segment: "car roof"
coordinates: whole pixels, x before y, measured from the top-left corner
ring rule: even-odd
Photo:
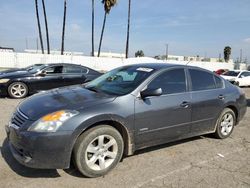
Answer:
[[[150,68],[156,70],[165,69],[163,68],[178,67],[185,67],[182,65],[171,64],[165,63],[140,63],[138,64],[126,65],[123,67],[132,66],[136,68],[141,68],[139,67],[146,68]]]

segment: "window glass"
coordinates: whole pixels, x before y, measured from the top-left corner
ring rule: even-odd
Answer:
[[[63,71],[64,73],[73,74],[78,74],[82,72],[81,68],[80,67],[72,66],[65,66]]]
[[[85,87],[86,88],[92,90],[103,92],[108,94],[117,95],[123,95],[127,94],[131,92],[135,89],[146,79],[156,70],[147,67],[127,66],[124,67],[121,67],[113,70],[104,74],[96,79],[88,83]]]
[[[213,79],[213,74],[209,73],[205,71],[198,70],[192,69],[189,70],[190,73],[192,85],[192,90],[195,91],[203,90],[214,89],[216,88],[214,78]]]
[[[243,72],[240,76],[240,78],[242,78],[250,76],[250,72]]]
[[[214,76],[216,84],[216,87],[219,88],[223,88],[223,83],[222,79],[217,76]]]
[[[63,67],[64,66],[55,66],[47,68],[45,70],[47,74],[55,74],[62,73]]]
[[[148,86],[148,88],[153,89],[161,88],[163,93],[164,94],[168,94],[181,93],[186,91],[186,82],[185,73],[184,69],[173,69],[175,70],[170,70],[163,73],[152,81]]]

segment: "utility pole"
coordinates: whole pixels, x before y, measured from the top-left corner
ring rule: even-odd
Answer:
[[[169,48],[168,44],[166,44],[166,61],[168,58],[168,52]]]
[[[242,63],[242,49],[240,49],[240,63]]]

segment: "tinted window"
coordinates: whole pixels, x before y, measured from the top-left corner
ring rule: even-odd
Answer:
[[[228,71],[224,73],[223,74],[223,75],[237,77],[239,73],[239,72],[232,71]]]
[[[223,83],[222,79],[217,76],[214,76],[216,84],[216,88],[223,88]]]
[[[214,89],[216,88],[213,75],[210,73],[204,71],[191,69],[189,71],[190,73],[192,85],[192,90],[195,91],[203,90]]]
[[[63,67],[64,66],[55,66],[47,68],[45,70],[47,74],[55,74],[62,73]]]
[[[64,69],[63,73],[64,71],[64,73],[73,74],[78,74],[82,72],[81,68],[80,67],[72,66],[65,66]]]
[[[250,76],[250,72],[243,72],[240,76],[240,78],[242,78]]]
[[[170,94],[177,93],[181,93],[186,91],[186,82],[185,73],[184,69],[176,69],[174,70],[170,70],[163,73],[152,81],[148,86],[148,88],[156,89],[158,88],[162,88],[163,94]]]

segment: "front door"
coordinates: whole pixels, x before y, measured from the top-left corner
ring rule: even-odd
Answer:
[[[137,136],[136,137],[136,144],[139,148],[166,142],[168,141],[177,139],[189,133],[190,129],[191,117],[191,99],[190,94],[187,90],[187,84],[185,70],[181,68],[176,69],[172,69],[162,73],[153,80],[147,87],[153,89],[157,88],[161,88],[164,93],[160,96],[149,97],[141,100],[140,98],[135,99],[135,127]]]

